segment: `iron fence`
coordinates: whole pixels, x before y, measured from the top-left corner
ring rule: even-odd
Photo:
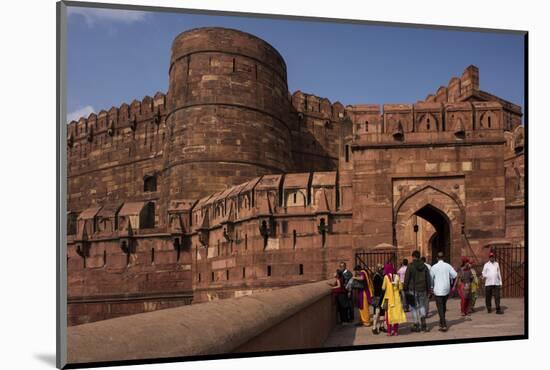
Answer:
[[[372,273],[376,265],[379,264],[392,263],[396,269],[397,268],[396,264],[397,260],[397,253],[393,251],[371,251],[367,252],[357,252],[355,255],[355,265],[359,265]]]

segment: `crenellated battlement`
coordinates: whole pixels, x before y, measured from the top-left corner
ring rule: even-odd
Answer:
[[[376,105],[348,106],[346,111],[354,124],[354,138],[358,139],[363,136],[369,137],[368,141],[383,141],[392,140],[404,142],[408,133],[410,138],[433,141],[439,135],[443,139],[456,138],[463,139],[475,132],[482,131],[486,133],[477,136],[486,136],[489,131],[497,135],[507,129],[506,120],[506,113],[503,106],[496,101],[488,102],[456,102],[452,103],[430,102],[421,102],[413,104],[385,104],[381,107]],[[430,134],[423,136],[419,134]]]
[[[473,65],[469,65],[464,71],[461,77],[452,77],[446,86],[440,86],[436,92],[428,95],[424,101],[427,102],[438,102],[442,103],[451,102],[457,102],[464,101],[471,97],[480,91],[479,88],[479,69]]]
[[[427,96],[424,102],[434,103],[485,102],[497,102],[502,106],[503,110],[502,125],[505,130],[509,131],[513,130],[522,123],[522,114],[521,107],[508,101],[487,92],[480,90],[479,69],[473,65],[469,65],[464,71],[461,77],[452,77],[446,86],[442,86],[434,93]]]
[[[144,201],[158,197],[156,192],[144,192],[144,183],[146,178],[157,178],[162,168],[162,155],[166,138],[166,94],[158,92],[153,97],[145,96],[144,98],[94,113],[67,124],[67,145],[69,188],[69,203],[71,211],[78,211],[94,205],[130,200],[135,201]],[[160,220],[164,220],[163,214]]]
[[[87,117],[82,117],[76,121],[71,121],[67,126],[67,134],[69,147],[73,145],[75,142],[84,140],[93,141],[94,136],[106,133],[110,136],[116,135],[126,128],[136,129],[138,124],[153,120],[159,125],[166,114],[166,95],[158,91],[153,97],[145,96],[141,101],[135,100],[129,104],[125,103],[121,104],[118,108],[113,106],[108,111],[102,110],[98,113],[92,113]]]
[[[329,99],[310,94],[304,93],[302,91],[298,90],[291,95],[291,103],[297,113],[321,119],[325,119],[333,121],[338,121],[344,117],[345,107],[339,102],[331,103]]]

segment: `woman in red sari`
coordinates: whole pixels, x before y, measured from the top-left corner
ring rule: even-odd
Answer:
[[[454,285],[453,290],[457,289],[461,302],[460,307],[462,316],[470,316],[469,308],[470,306],[471,288],[471,284],[473,281],[473,275],[470,267],[469,258],[467,257],[462,257],[462,262],[461,266],[458,271],[458,275],[455,281]]]

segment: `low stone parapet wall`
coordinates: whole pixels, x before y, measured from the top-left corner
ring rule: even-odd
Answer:
[[[69,327],[67,337],[69,363],[79,363],[208,355],[241,352],[248,352],[314,348],[322,346],[336,322],[336,309],[326,280],[245,296],[139,314]]]

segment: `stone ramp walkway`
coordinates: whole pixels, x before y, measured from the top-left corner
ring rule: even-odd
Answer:
[[[494,309],[492,313],[488,314],[484,306],[484,298],[480,297],[477,302],[476,312],[471,315],[470,319],[461,317],[459,307],[460,302],[457,298],[449,300],[447,306],[447,321],[449,329],[446,333],[437,331],[439,319],[434,301],[430,301],[430,314],[427,320],[429,332],[425,333],[411,333],[411,323],[400,324],[399,336],[388,337],[385,332],[374,336],[371,327],[357,327],[351,324],[339,325],[334,329],[325,343],[324,347],[334,347],[356,345],[384,344],[423,341],[421,342],[451,339],[475,338],[497,336],[524,335],[524,298],[514,298],[502,299],[501,305],[505,314],[501,315],[495,314]],[[408,320],[413,321],[410,311],[407,315]]]

